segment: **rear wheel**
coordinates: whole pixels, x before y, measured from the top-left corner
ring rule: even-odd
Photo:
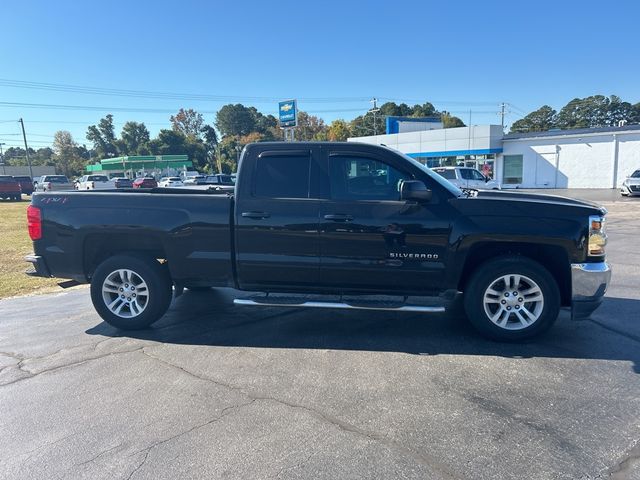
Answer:
[[[507,256],[488,261],[477,268],[465,290],[465,311],[473,326],[482,334],[491,339],[509,341],[523,340],[540,334],[550,328],[557,318],[560,305],[560,296],[558,287],[553,277],[542,265],[526,257],[514,256]]]
[[[95,271],[91,281],[91,296],[94,307],[100,316],[108,323],[117,328],[128,330],[142,329],[149,326],[162,317],[170,306],[172,295],[172,286],[170,277],[166,269],[154,258],[136,257],[129,255],[116,255],[104,261]]]

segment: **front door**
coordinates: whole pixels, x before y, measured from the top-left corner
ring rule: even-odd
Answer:
[[[371,155],[366,156],[341,150],[327,153],[329,187],[329,200],[320,204],[320,255],[320,282],[329,287],[339,285],[341,290],[380,293],[428,292],[438,290],[444,278],[444,268],[449,226],[447,206],[434,198],[433,202],[425,205],[400,200],[400,185],[402,181],[412,179],[412,175],[403,169],[402,162]]]
[[[315,171],[311,150],[275,150],[264,151],[256,158],[247,159],[251,164],[243,171],[250,172],[251,178],[244,177],[239,187],[243,190],[237,194],[235,237],[238,281],[242,289],[283,289],[290,290],[301,289],[308,290],[316,287],[319,265],[318,198],[310,198],[310,174]]]

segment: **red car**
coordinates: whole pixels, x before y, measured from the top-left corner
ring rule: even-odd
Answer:
[[[152,177],[141,177],[136,179],[133,183],[133,188],[156,188],[158,185],[156,180]]]
[[[32,194],[34,190],[33,181],[30,176],[13,176],[14,179],[19,183],[21,187],[22,193],[26,195],[30,195]]]
[[[21,193],[22,193],[20,185],[12,176],[6,175],[2,175],[0,178],[0,198],[5,198],[10,200],[21,201]]]

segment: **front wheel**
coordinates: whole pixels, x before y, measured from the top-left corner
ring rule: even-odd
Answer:
[[[556,281],[546,268],[529,258],[517,256],[507,256],[491,260],[483,264],[476,269],[464,292],[465,311],[473,326],[483,335],[494,340],[511,341],[523,340],[541,334],[552,326],[558,316],[560,304],[560,295]]]
[[[103,320],[116,328],[128,330],[142,329],[151,325],[165,314],[171,302],[172,294],[172,286],[170,277],[166,269],[155,258],[137,257],[129,255],[116,255],[106,260],[98,266],[91,280],[91,296],[94,307]]]

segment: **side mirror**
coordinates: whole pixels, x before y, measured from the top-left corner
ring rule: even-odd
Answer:
[[[409,180],[402,182],[401,187],[400,196],[402,200],[408,200],[420,202],[429,202],[432,198],[432,191],[428,189],[422,181],[418,180]]]
[[[491,179],[487,176],[483,177],[485,178],[485,183],[489,182],[490,180]]]

